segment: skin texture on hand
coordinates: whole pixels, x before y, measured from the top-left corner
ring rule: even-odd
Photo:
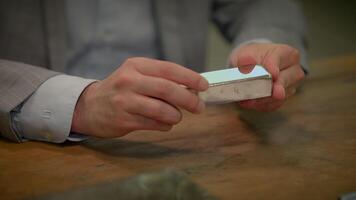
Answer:
[[[265,43],[250,43],[235,49],[230,56],[230,63],[234,66],[239,66],[239,70],[242,72],[246,72],[250,71],[251,67],[257,64],[264,66],[269,73],[271,73],[273,80],[272,93],[271,97],[267,97],[263,98],[238,102],[239,106],[248,109],[253,109],[259,111],[273,111],[282,106],[286,99],[293,95],[296,91],[297,88],[305,77],[305,74],[300,64],[300,59],[298,50],[292,47],[283,44]]]
[[[208,87],[208,82],[199,74],[182,66],[169,62],[145,58],[130,58],[125,61],[117,70],[104,80],[93,83],[86,88],[81,95],[77,103],[73,116],[71,131],[98,137],[119,137],[136,130],[151,130],[168,131],[176,124],[181,121],[182,116],[180,108],[193,113],[200,113],[205,107],[204,102],[200,100],[195,91],[205,91]]]

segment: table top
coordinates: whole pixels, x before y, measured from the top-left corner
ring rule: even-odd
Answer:
[[[209,107],[203,114],[195,115],[184,113],[183,121],[170,132],[137,132],[118,139],[90,139],[82,143],[67,143],[58,145],[38,142],[29,142],[18,144],[0,140],[0,199],[20,199],[58,193],[79,188],[83,188],[124,178],[141,173],[172,168],[181,171],[197,184],[219,199],[336,199],[340,194],[356,191],[356,55],[352,55],[316,61],[311,64],[311,71],[303,87],[278,112],[262,113],[240,110],[233,104]]]

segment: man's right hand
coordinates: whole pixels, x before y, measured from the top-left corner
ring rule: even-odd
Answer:
[[[156,60],[145,58],[130,58],[125,61],[117,70],[104,80],[93,83],[86,88],[81,95],[77,103],[73,116],[71,131],[93,136],[102,137],[119,137],[135,130],[153,130],[168,131],[176,124],[181,121],[182,115],[179,108],[184,109],[193,113],[200,113],[205,107],[204,102],[199,99],[198,95],[187,88],[197,91],[205,91],[208,87],[208,82],[199,74],[182,66],[169,62]]]

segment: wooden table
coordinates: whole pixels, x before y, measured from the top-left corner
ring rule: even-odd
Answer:
[[[257,113],[237,110],[233,104],[211,107],[199,116],[185,113],[183,122],[168,133],[150,132],[133,133],[123,138],[110,140],[92,139],[80,144],[65,144],[59,145],[36,142],[17,144],[0,139],[0,199],[8,199],[31,198],[39,195],[56,193],[103,183],[141,173],[173,167],[184,172],[195,182],[220,199],[336,199],[340,194],[356,191],[356,55],[352,55],[313,62],[310,75],[301,91],[289,100],[281,110],[271,113]]]

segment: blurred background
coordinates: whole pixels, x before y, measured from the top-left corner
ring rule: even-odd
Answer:
[[[308,27],[308,43],[309,47],[308,52],[308,57],[310,62],[317,61],[326,58],[344,55],[356,54],[356,1],[342,1],[320,0],[297,0],[302,4],[307,21]],[[210,26],[208,57],[207,65],[209,70],[217,69],[218,66],[225,66],[227,57],[232,47],[222,37],[214,25]]]

